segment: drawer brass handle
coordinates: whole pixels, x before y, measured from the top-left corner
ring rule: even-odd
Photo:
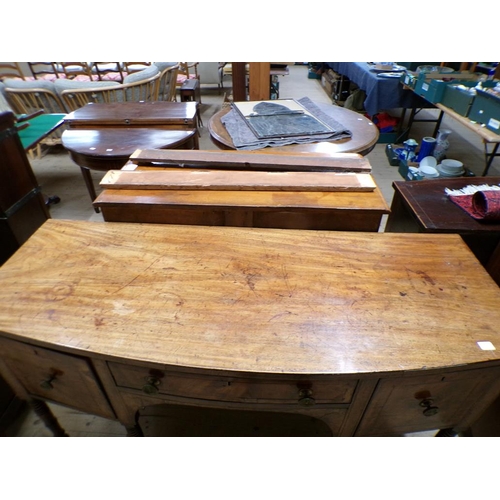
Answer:
[[[54,388],[53,384],[52,383],[55,379],[56,378],[55,376],[51,376],[51,377],[45,380],[44,380],[40,383],[40,387],[46,390],[50,390]]]
[[[422,407],[426,409],[423,410],[423,415],[427,417],[435,415],[439,412],[439,408],[436,406],[434,406],[434,400],[430,398],[427,398],[423,400],[418,404]]]
[[[154,377],[147,377],[146,382],[146,384],[142,387],[142,391],[147,394],[157,394],[158,392],[158,386],[160,385],[160,381],[158,378]]]
[[[311,406],[315,404],[315,400],[312,396],[313,391],[310,389],[300,389],[299,392],[299,398],[298,403],[302,406]]]

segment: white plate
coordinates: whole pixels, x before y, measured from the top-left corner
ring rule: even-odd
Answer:
[[[400,78],[402,73],[403,72],[388,72],[386,73],[378,73],[377,77],[390,78]]]
[[[440,165],[439,165],[436,167],[440,175],[444,177],[458,177],[462,176],[465,172],[465,168],[460,171],[449,172],[440,167],[442,166]]]

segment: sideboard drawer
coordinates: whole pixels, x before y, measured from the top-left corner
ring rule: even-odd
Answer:
[[[500,367],[483,368],[431,375],[400,377],[381,380],[367,409],[356,435],[363,436],[377,435],[382,436],[400,435],[410,432],[450,428],[460,426],[470,427],[474,420],[474,414],[487,397],[492,400],[500,393]]]
[[[39,347],[3,338],[0,338],[0,345],[1,355],[8,367],[18,380],[31,395],[69,406],[90,413],[114,419],[115,416],[104,394],[88,360],[84,358]]]
[[[355,378],[336,381],[324,379],[300,379],[293,380],[282,378],[257,379],[238,377],[206,375],[202,374],[153,370],[146,368],[116,363],[108,363],[116,383],[119,387],[139,390],[150,395],[162,395],[219,401],[243,402],[247,403],[294,404],[305,406],[316,404],[347,404],[351,402],[357,383]]]

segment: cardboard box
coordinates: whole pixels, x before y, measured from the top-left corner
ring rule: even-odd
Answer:
[[[414,89],[416,85],[418,79],[416,74],[411,72],[406,72],[401,75],[400,79],[401,83],[402,83],[408,87]]]
[[[410,167],[418,168],[419,164],[418,163],[408,162],[404,160],[401,160],[399,166],[398,172],[404,179],[410,181],[419,180],[423,180],[425,177],[418,173],[413,173],[410,169]]]
[[[329,97],[332,97],[333,93],[333,85],[327,78],[325,73],[324,73],[321,78],[321,83],[326,92]]]
[[[428,80],[424,78],[418,78],[415,87],[414,91],[419,95],[423,97],[428,101],[432,103],[440,103],[443,96],[445,88],[448,84],[444,80],[434,79]]]
[[[469,116],[470,110],[476,96],[476,92],[471,92],[466,89],[476,87],[477,82],[465,81],[452,81],[454,82],[449,82],[445,89],[441,102],[444,105],[453,110],[460,115],[465,117]],[[493,87],[496,82],[490,81],[486,81],[481,83],[483,87]]]
[[[340,75],[339,75],[330,69],[322,74],[321,79],[321,83],[327,94],[331,99],[334,92],[334,85],[336,81],[340,79]]]
[[[478,89],[476,96],[471,106],[469,114],[469,119],[478,123],[484,124],[487,129],[495,133],[500,135],[500,96],[490,92],[484,91]]]

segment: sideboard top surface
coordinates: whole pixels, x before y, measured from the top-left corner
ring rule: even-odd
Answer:
[[[458,235],[337,232],[69,221],[49,219],[0,270],[0,330],[17,339],[117,358],[176,366],[243,372],[309,374],[332,374],[396,372],[458,366],[500,360],[500,350],[482,350],[476,342],[489,342],[500,348],[500,291]]]

